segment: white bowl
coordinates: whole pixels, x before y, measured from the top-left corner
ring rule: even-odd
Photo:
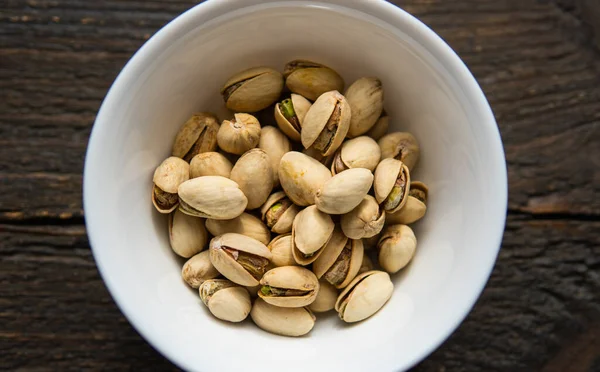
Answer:
[[[490,108],[477,83],[460,59],[436,34],[407,13],[383,1],[355,1],[335,0],[326,2],[258,0],[231,0],[205,2],[177,18],[149,40],[127,64],[110,90],[97,117],[89,145],[85,167],[84,198],[87,228],[97,265],[115,301],[134,327],[160,352],[184,369],[207,371],[332,371],[393,371],[408,369],[438,347],[468,314],[487,281],[498,252],[504,226],[507,197],[506,171],[501,140]],[[390,302],[372,318],[349,327],[337,319],[335,314],[319,315],[316,326],[306,338],[285,338],[261,331],[248,320],[245,324],[231,325],[214,319],[200,302],[197,292],[187,287],[180,278],[181,260],[176,258],[169,246],[165,217],[154,212],[150,199],[152,170],[170,153],[171,143],[180,125],[195,111],[223,109],[219,88],[229,75],[252,65],[267,65],[282,69],[286,61],[297,58],[313,59],[337,69],[348,84],[360,76],[379,76],[385,86],[385,108],[393,120],[391,129],[411,131],[421,143],[422,157],[412,178],[424,181],[430,188],[430,202],[426,218],[414,226],[419,242],[414,262],[399,275],[394,276],[395,290]]]

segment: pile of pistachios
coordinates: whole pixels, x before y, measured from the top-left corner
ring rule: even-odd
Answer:
[[[215,317],[230,322],[241,322],[250,315],[254,323],[262,329],[279,335],[300,336],[309,333],[317,320],[313,313],[335,310],[341,320],[349,323],[364,320],[382,308],[392,295],[393,285],[390,276],[406,267],[415,254],[417,241],[410,225],[426,214],[428,190],[425,184],[411,179],[411,174],[419,159],[419,146],[415,137],[407,132],[388,133],[389,118],[384,110],[384,95],[381,81],[373,77],[359,78],[344,91],[344,80],[336,71],[322,64],[304,60],[294,60],[286,65],[283,74],[272,68],[256,67],[235,74],[224,84],[221,93],[231,117],[221,122],[210,112],[195,113],[180,129],[175,138],[171,155],[156,168],[153,179],[152,202],[158,212],[168,214],[169,243],[176,254],[187,259],[182,270],[183,280],[193,288],[198,288],[201,300]]]

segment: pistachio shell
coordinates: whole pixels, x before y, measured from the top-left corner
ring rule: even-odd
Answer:
[[[363,134],[373,127],[383,111],[383,89],[381,81],[377,78],[371,77],[364,77],[355,81],[345,92],[345,96],[351,108],[352,116],[348,132],[348,137],[355,137]]]
[[[269,243],[268,247],[272,254],[272,264],[277,267],[286,266],[292,266],[297,264],[293,257],[292,250],[292,237],[291,233],[287,233],[289,234],[280,235],[276,237]]]
[[[230,178],[237,183],[248,200],[246,208],[250,210],[258,208],[266,201],[272,190],[273,186],[273,174],[270,160],[266,152],[260,149],[253,149],[243,154],[235,164],[231,172]]]
[[[265,202],[261,208],[261,214],[263,222],[270,227],[273,232],[280,234],[291,232],[293,221],[300,210],[298,206],[292,203],[283,190],[270,195],[266,202]]]
[[[320,279],[319,284],[320,288],[315,299],[313,303],[308,306],[311,311],[316,312],[326,312],[334,309],[335,304],[338,294],[337,289],[324,279]]]
[[[221,176],[229,179],[233,165],[223,154],[216,152],[204,152],[193,157],[190,164],[190,177],[191,179],[204,176]]]
[[[288,196],[296,205],[303,206],[314,204],[315,195],[318,189],[322,187],[325,182],[331,178],[331,173],[325,166],[316,160],[302,153],[292,151],[287,153],[282,157],[279,168],[279,176],[282,188]]]
[[[359,275],[343,290],[336,300],[335,309],[342,320],[349,323],[363,320],[373,315],[382,308],[392,295],[394,286],[387,273],[380,271],[370,271]]]
[[[285,336],[301,336],[310,332],[314,326],[316,318],[308,308],[283,308],[266,303],[262,298],[257,298],[251,311],[251,317],[253,321],[257,326],[266,331],[272,333]]]
[[[172,156],[181,158],[188,162],[197,154],[206,152],[215,151],[217,144],[216,136],[219,129],[218,119],[212,113],[194,113],[181,128],[176,136],[172,150]]]
[[[331,68],[317,63],[305,60],[295,60],[286,64],[284,71],[285,83],[288,89],[293,92],[301,95],[313,101],[317,99],[322,94],[329,91],[334,90],[342,91],[344,87],[344,82],[341,76]]]
[[[357,239],[368,238],[378,234],[382,229],[386,220],[386,214],[380,207],[375,198],[370,195],[366,195],[358,206],[351,211],[341,217],[341,227],[345,235],[353,239]]]
[[[212,264],[210,260],[208,251],[202,251],[187,260],[182,269],[182,279],[193,288],[198,288],[203,281],[207,280],[217,278],[220,274]]]
[[[170,244],[173,251],[181,257],[188,258],[202,251],[208,243],[208,236],[203,219],[187,215],[176,209],[169,217],[169,224],[168,222]]]
[[[385,212],[393,213],[401,209],[407,201],[410,187],[410,174],[407,166],[400,161],[392,158],[388,158],[382,160],[375,170],[374,188],[375,197],[378,203],[382,204],[382,208]]]
[[[205,176],[189,180],[181,184],[178,189],[178,193],[180,201],[180,210],[185,213],[194,216],[215,219],[232,219],[242,214],[247,205],[248,200],[235,181],[219,176]]]
[[[240,155],[257,146],[260,140],[261,128],[260,124],[254,116],[244,113],[236,113],[233,120],[225,120],[223,121],[217,134],[217,138],[218,146],[223,150],[232,154]]]
[[[381,149],[382,159],[390,158],[394,158],[403,162],[407,166],[409,170],[413,169],[418,161],[420,153],[419,145],[415,137],[411,134],[407,132],[393,132],[385,135],[378,140],[378,143]]]
[[[324,278],[337,288],[344,288],[357,274],[362,262],[364,252],[363,245],[361,240],[349,240],[339,229],[335,229],[331,238],[321,254],[313,264],[313,270],[319,279]],[[347,253],[344,252],[345,248]]]
[[[292,150],[291,144],[288,138],[277,128],[271,126],[267,126],[261,128],[261,134],[258,146],[267,154],[270,160],[273,177],[273,183],[274,187],[279,186],[279,164],[284,154]]]
[[[300,307],[307,306],[312,303],[315,299],[319,290],[319,283],[317,278],[310,270],[297,266],[282,266],[267,271],[259,283],[264,287],[258,292],[258,296],[268,303],[282,307]]]
[[[334,228],[334,223],[330,216],[320,211],[314,206],[310,206],[299,212],[294,221],[292,229],[293,249],[293,254],[297,263],[301,265],[306,265],[315,261],[322,252],[322,248],[326,245],[332,235]]]
[[[359,275],[365,272],[371,271],[374,269],[374,265],[371,259],[368,255],[364,254],[363,256],[363,260],[358,272],[358,276]]]
[[[276,104],[274,110],[274,117],[277,124],[283,133],[285,133],[288,137],[294,141],[301,142],[301,137],[300,132],[306,115],[312,104],[307,99],[300,95],[292,93],[290,98]],[[282,105],[291,105],[287,112],[293,111],[293,119],[289,119],[284,115],[285,109],[282,109]]]
[[[189,179],[189,164],[185,161],[176,157],[169,157],[162,162],[156,169],[153,176],[152,202],[156,209],[161,213],[169,213],[176,209],[179,203],[177,192],[179,185]]]
[[[347,134],[351,118],[351,112],[350,107],[344,96],[337,91],[330,91],[321,95],[310,108],[304,119],[301,135],[301,140],[304,147],[308,148],[312,146],[326,156],[333,154],[342,143]]]
[[[405,225],[393,225],[386,227],[378,243],[379,253],[379,264],[384,270],[390,273],[395,273],[406,266],[412,259],[415,253],[417,244],[417,240],[411,228]]]
[[[230,220],[222,220],[206,219],[206,229],[214,236],[218,236],[227,233],[238,233],[255,239],[266,245],[270,242],[271,235],[269,230],[263,222],[259,218],[247,213],[243,213],[239,216]]]
[[[405,205],[398,211],[391,214],[386,214],[386,224],[411,224],[421,219],[425,215],[427,208],[427,197],[428,191],[426,185],[421,182],[413,181],[410,189],[408,198]]]
[[[389,126],[389,118],[386,114],[382,114],[382,115],[373,126],[366,134],[374,140],[377,141],[381,138],[387,133]]]
[[[366,136],[361,136],[344,142],[341,148],[336,153],[331,166],[331,170],[333,175],[341,172],[347,169],[356,168],[365,168],[374,171],[380,160],[381,156],[379,145],[372,139]]]
[[[269,106],[277,100],[280,95],[283,88],[283,76],[277,71],[271,68],[265,67],[256,67],[245,70],[230,77],[221,90],[224,100],[228,109],[237,112],[257,112]]]
[[[199,288],[199,293],[202,300],[212,314],[219,319],[231,322],[240,322],[244,320],[250,312],[252,307],[249,292],[244,288],[236,285],[231,281],[224,279],[208,280],[202,283]]]
[[[349,212],[360,204],[369,191],[373,183],[373,175],[368,169],[360,168],[356,168],[346,170],[336,175],[326,182],[317,192],[315,196],[315,203],[320,211],[330,214],[344,214]]]

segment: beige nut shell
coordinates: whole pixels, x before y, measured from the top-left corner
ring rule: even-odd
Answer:
[[[204,250],[208,242],[208,234],[205,225],[204,219],[187,215],[178,210],[176,210],[169,215],[168,227],[170,244],[173,251],[181,257],[188,258]]]
[[[252,149],[242,155],[235,164],[231,172],[230,179],[238,184],[241,190],[247,198],[248,202],[246,208],[250,210],[258,208],[266,201],[272,190],[273,186],[273,174],[270,159],[266,152],[260,149]]]
[[[325,213],[332,214],[344,214],[349,212],[359,205],[369,191],[373,183],[374,176],[368,169],[362,168],[349,169],[337,174],[325,183],[320,190],[318,190],[315,196],[315,204],[319,210]]]
[[[205,224],[208,231],[214,236],[218,236],[227,233],[238,233],[255,239],[266,245],[270,242],[271,236],[270,232],[266,225],[258,218],[248,213],[243,213],[234,219],[226,220],[219,220],[207,219]]]
[[[373,315],[382,308],[392,295],[394,286],[390,279],[389,274],[382,271],[370,271],[359,275],[343,290],[336,300],[335,309],[342,320],[349,323],[360,321],[365,319]]]
[[[283,266],[277,267],[266,272],[260,281],[260,285],[289,289],[293,289],[305,291],[309,291],[308,295],[300,296],[283,296],[279,297],[273,296],[266,296],[260,290],[257,295],[268,303],[276,306],[285,307],[302,307],[310,305],[315,299],[319,290],[319,282],[313,272],[305,268],[297,266]]]
[[[178,193],[180,201],[180,210],[185,213],[199,217],[218,219],[231,219],[241,215],[246,208],[248,200],[237,183],[229,179],[219,176],[205,176],[192,179],[182,183],[178,189]]]
[[[283,189],[293,203],[299,206],[307,206],[315,203],[315,196],[317,192],[323,185],[327,181],[332,177],[329,169],[318,161],[300,152],[291,151],[285,154],[280,161],[279,172],[279,178]]]
[[[257,297],[251,311],[251,318],[256,325],[265,331],[279,335],[295,337],[304,335],[310,332],[314,326],[316,318],[309,309],[304,307],[296,308],[283,308],[266,303],[263,299]]]

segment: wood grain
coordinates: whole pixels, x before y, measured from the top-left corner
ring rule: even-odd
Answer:
[[[444,345],[414,369],[418,371],[600,371],[600,106],[600,4],[595,0],[403,0],[394,2],[424,21],[452,46],[476,76],[494,110],[505,146],[509,177],[509,212],[502,250],[487,287],[468,318]],[[115,369],[119,370],[176,369],[142,340],[118,311],[97,272],[86,236],[81,197],[83,163],[87,141],[97,110],[112,81],[131,55],[159,28],[196,3],[190,0],[152,1],[116,0],[3,0],[0,6],[0,255],[0,331],[1,369],[11,370]]]

